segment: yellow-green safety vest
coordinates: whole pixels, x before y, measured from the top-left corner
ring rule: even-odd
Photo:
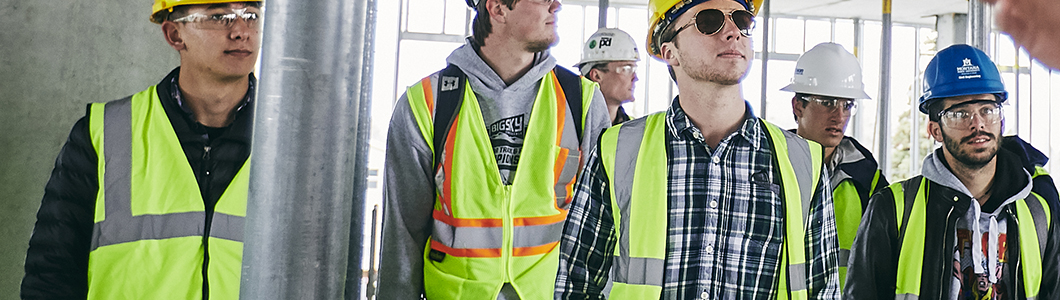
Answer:
[[[89,131],[98,159],[99,188],[96,199],[88,271],[88,299],[203,299],[203,280],[208,281],[210,299],[237,299],[239,292],[244,224],[248,185],[247,164],[243,165],[217,203],[209,230],[205,229],[206,211],[196,178],[157,94],[156,87],[152,87],[121,100],[90,105]],[[203,275],[204,255],[210,255],[205,279]]]
[[[868,198],[862,199],[854,184],[854,179],[847,177],[846,179],[830,182],[834,185],[833,192],[833,201],[836,220],[837,236],[840,248],[839,269],[840,287],[845,286],[845,283],[850,252],[859,226],[861,222],[863,212],[862,207],[862,203],[868,203]],[[870,197],[875,190],[881,174],[881,170],[876,170],[874,177],[870,185],[868,194]]]
[[[523,146],[512,184],[507,186],[502,180],[476,96],[466,81],[459,109],[449,128],[444,148],[431,151],[444,151],[435,177],[436,189],[432,234],[424,252],[424,288],[427,299],[495,299],[505,283],[510,283],[522,299],[552,299],[558,265],[558,244],[566,217],[575,176],[579,172],[581,155],[573,118],[585,119],[585,114],[573,117],[554,70],[543,77],[526,129]],[[406,95],[423,137],[430,145],[434,134],[433,122],[438,76],[431,76],[408,88]],[[580,77],[582,107],[588,108],[595,89],[595,83]]]
[[[894,197],[896,217],[901,242],[898,263],[895,296],[895,300],[910,300],[919,299],[924,263],[926,220],[926,210],[928,190],[927,179],[921,176],[920,180],[909,180],[889,185]],[[1040,290],[1042,279],[1042,261],[1045,251],[1045,244],[1048,238],[1048,231],[1051,221],[1051,211],[1046,201],[1040,196],[1032,192],[1028,197],[1015,201],[1015,220],[1018,227],[1020,263],[1023,275],[1024,291],[1027,300],[1036,299]],[[1046,173],[1039,166],[1035,176]],[[929,201],[946,201],[941,199]]]
[[[600,154],[610,185],[610,196],[614,222],[617,226],[618,243],[615,249],[610,277],[613,282],[608,299],[659,299],[663,285],[668,217],[667,179],[668,175],[665,133],[665,112],[660,112],[610,128],[600,138]],[[785,214],[785,236],[781,264],[777,283],[778,299],[807,299],[808,271],[806,264],[806,227],[811,200],[819,181],[822,168],[823,150],[819,144],[801,138],[761,119],[761,124],[767,129],[780,175]]]

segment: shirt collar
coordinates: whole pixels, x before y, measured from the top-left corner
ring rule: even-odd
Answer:
[[[678,140],[702,140],[702,138],[696,138],[695,134],[701,132],[691,121],[680,105],[679,96],[676,96],[666,114],[666,119],[667,127],[671,135]],[[744,119],[741,126],[737,130],[737,135],[743,138],[751,144],[756,151],[760,148],[762,138],[764,133],[759,125],[759,120],[754,114],[748,102],[745,101],[745,110]]]
[[[191,110],[183,100],[179,85],[179,72],[174,72],[176,73],[171,79],[169,83],[170,85],[170,93],[173,98],[181,109],[186,115],[194,120],[194,116]],[[251,80],[248,80],[248,90],[245,97],[237,107],[231,112],[232,116],[239,112],[252,102],[254,93],[255,83],[253,75],[248,75],[251,76]]]

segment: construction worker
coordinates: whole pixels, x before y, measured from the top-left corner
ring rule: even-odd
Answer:
[[[791,103],[798,127],[793,131],[800,136],[824,146],[824,162],[830,176],[840,251],[840,275],[841,285],[845,280],[847,260],[852,243],[861,220],[862,212],[870,196],[888,184],[871,152],[853,138],[844,134],[851,117],[857,112],[858,100],[871,98],[864,91],[861,68],[857,58],[837,43],[820,43],[802,55],[797,62],[791,83],[780,90],[795,93]]]
[[[395,105],[387,140],[384,192],[385,206],[379,288],[379,299],[444,299],[551,299],[558,261],[558,245],[576,175],[581,167],[581,153],[587,153],[601,131],[609,125],[606,107],[596,84],[558,66],[547,50],[558,41],[556,23],[559,0],[468,0],[476,14],[472,26],[474,35],[447,57],[447,67],[409,87]]]
[[[598,84],[606,102],[612,125],[616,125],[631,119],[621,105],[634,101],[634,85],[638,78],[636,74],[639,51],[634,40],[628,33],[616,28],[601,28],[586,41],[583,49],[581,61],[574,66],[580,69],[582,76]]]
[[[21,293],[21,299],[238,299],[241,269],[243,226],[247,200],[250,141],[255,78],[252,73],[259,53],[262,8],[259,2],[232,2],[213,0],[156,0],[149,19],[159,24],[166,42],[179,53],[180,65],[155,86],[120,100],[89,104],[86,116],[77,121],[60,153],[48,182],[28,250]]]
[[[649,0],[648,54],[668,64],[680,94],[667,110],[609,128],[600,138],[600,147],[590,155],[575,194],[561,244],[560,266],[556,287],[557,299],[835,299],[839,297],[838,260],[839,254],[830,189],[821,146],[755,117],[741,94],[741,83],[754,56],[750,34],[759,2],[736,0]]]
[[[1043,154],[1016,136],[1003,137],[1004,119],[1002,105],[1008,96],[996,66],[983,51],[960,43],[939,51],[926,66],[919,110],[929,116],[928,133],[943,145],[925,158],[921,175],[889,186],[871,198],[853,245],[844,295],[845,299],[1060,299],[1060,228],[1058,224],[1057,192],[1052,180],[1042,167],[1048,160]]]

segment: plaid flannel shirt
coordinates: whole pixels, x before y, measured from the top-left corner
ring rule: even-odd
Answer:
[[[700,132],[690,121],[676,98],[666,116],[666,139],[668,146],[668,230],[662,299],[775,299],[780,263],[785,229],[783,201],[780,197],[779,176],[773,163],[773,155],[765,129],[747,106],[746,118],[739,129],[722,140],[716,149],[709,149]],[[558,299],[604,299],[603,289],[608,279],[617,240],[616,226],[613,221],[608,181],[597,147],[590,155],[577,187],[561,241],[560,262],[555,294]],[[822,169],[821,180],[811,204],[806,248],[809,299],[839,299],[838,259],[839,253],[834,212],[827,171]]]

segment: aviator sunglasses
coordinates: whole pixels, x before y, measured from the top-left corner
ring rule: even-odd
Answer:
[[[708,9],[697,12],[693,17],[693,21],[688,24],[683,26],[674,32],[671,39],[685,29],[694,25],[699,31],[705,35],[712,35],[717,33],[725,26],[725,18],[727,15],[737,27],[742,35],[746,37],[750,37],[755,25],[754,15],[750,12],[746,10],[735,10],[728,13],[723,12],[717,9]]]

